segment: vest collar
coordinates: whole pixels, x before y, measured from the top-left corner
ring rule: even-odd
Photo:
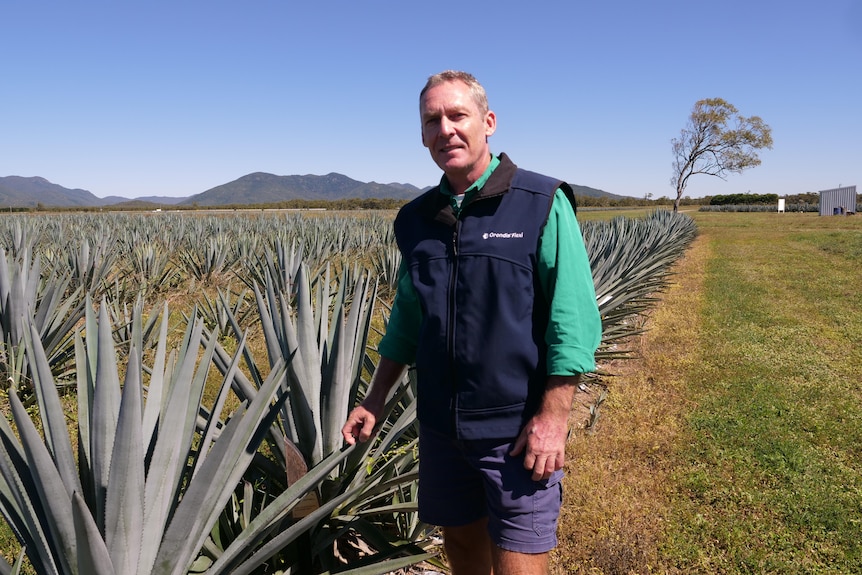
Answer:
[[[485,185],[472,196],[469,201],[462,206],[462,211],[474,202],[505,194],[509,189],[511,182],[514,177],[517,167],[504,152],[499,155],[500,163],[490,176]],[[431,216],[434,220],[447,226],[454,227],[457,221],[457,217],[452,208],[448,197],[440,193],[439,185],[427,193],[421,210]]]
[[[514,177],[517,167],[504,152],[499,155],[500,163],[496,169],[492,172],[484,186],[471,198],[471,203],[483,199],[500,195],[507,192]]]

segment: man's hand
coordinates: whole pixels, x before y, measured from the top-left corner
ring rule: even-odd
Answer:
[[[565,449],[568,432],[568,417],[545,416],[537,414],[528,422],[519,435],[510,454],[515,457],[524,451],[524,467],[532,472],[532,480],[537,481],[549,478],[553,472],[562,468],[565,462]]]
[[[350,445],[354,445],[356,441],[365,442],[370,438],[373,433],[379,415],[379,411],[376,413],[368,409],[363,403],[352,410],[349,414],[345,424],[342,429],[342,434],[346,442]]]
[[[350,445],[354,445],[356,441],[367,442],[373,434],[375,426],[384,412],[387,397],[392,387],[401,379],[406,366],[382,356],[381,357],[373,377],[370,389],[364,401],[350,412],[342,429],[342,434],[346,442]]]
[[[548,479],[553,472],[563,468],[565,461],[565,452],[568,435],[568,418],[579,377],[574,377],[552,376],[548,381],[540,409],[526,424],[517,438],[510,455],[517,456],[524,452],[524,468],[532,471],[532,479],[536,481]]]

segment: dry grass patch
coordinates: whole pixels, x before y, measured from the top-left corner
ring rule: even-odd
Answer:
[[[668,505],[667,497],[682,417],[686,410],[682,390],[686,367],[696,361],[699,321],[704,271],[708,248],[705,241],[697,239],[676,266],[668,288],[647,320],[647,332],[633,343],[640,359],[618,362],[609,368],[616,375],[609,379],[608,399],[603,403],[596,429],[592,432],[581,429],[570,443],[564,491],[564,504],[559,527],[560,545],[553,555],[552,573],[558,575],[574,573],[611,575],[654,572],[660,563],[658,549],[661,542]]]

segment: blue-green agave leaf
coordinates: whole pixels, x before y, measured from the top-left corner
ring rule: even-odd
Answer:
[[[259,513],[228,547],[205,575],[235,575],[241,573],[252,573],[255,568],[267,561],[270,557],[289,544],[301,534],[314,526],[342,502],[340,497],[326,503],[312,513],[298,521],[256,550],[257,545],[275,528],[279,526],[293,507],[300,502],[305,494],[317,488],[355,447],[351,446],[331,454],[277,497]]]
[[[50,454],[16,393],[10,393],[9,398],[10,406],[21,440],[23,448],[33,479],[47,526],[46,538],[49,544],[57,546],[51,548],[55,561],[62,565],[61,570],[69,571],[77,563],[75,533],[70,495],[58,471]]]
[[[145,487],[145,451],[142,428],[142,392],[140,342],[133,342],[130,350],[111,461],[110,478],[107,488],[105,511],[105,540],[112,564],[119,573],[136,574],[143,536],[144,495]],[[132,320],[140,326],[140,319]]]
[[[99,530],[92,517],[90,511],[82,497],[78,493],[74,493],[72,501],[72,505],[77,542],[75,572],[80,575],[118,575],[111,562],[107,548]],[[135,572],[125,572],[131,574]]]
[[[272,400],[281,386],[284,375],[284,364],[277,364],[276,368],[267,379],[264,386],[246,409],[234,414],[213,446],[212,451],[190,483],[166,531],[155,566],[154,574],[177,575],[184,573],[203,543],[254,456],[257,448],[278,409],[278,401],[273,405]]]
[[[111,461],[119,413],[121,394],[115,347],[107,305],[104,300],[100,308],[98,326],[98,353],[91,420],[91,445],[92,467],[95,491],[95,518],[102,529],[105,512],[104,507],[109,480]]]
[[[68,430],[65,412],[62,406],[55,382],[36,327],[31,322],[29,333],[25,335],[25,342],[33,379],[33,386],[38,399],[45,443],[52,454],[56,468],[70,492],[80,491],[81,487]]]

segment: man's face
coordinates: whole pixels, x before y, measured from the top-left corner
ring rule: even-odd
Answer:
[[[427,147],[436,164],[442,169],[452,183],[460,182],[472,183],[482,175],[489,162],[490,154],[487,138],[495,132],[496,120],[494,113],[490,111],[483,113],[474,100],[467,85],[459,81],[449,81],[431,88],[425,93],[420,103],[423,145]]]

